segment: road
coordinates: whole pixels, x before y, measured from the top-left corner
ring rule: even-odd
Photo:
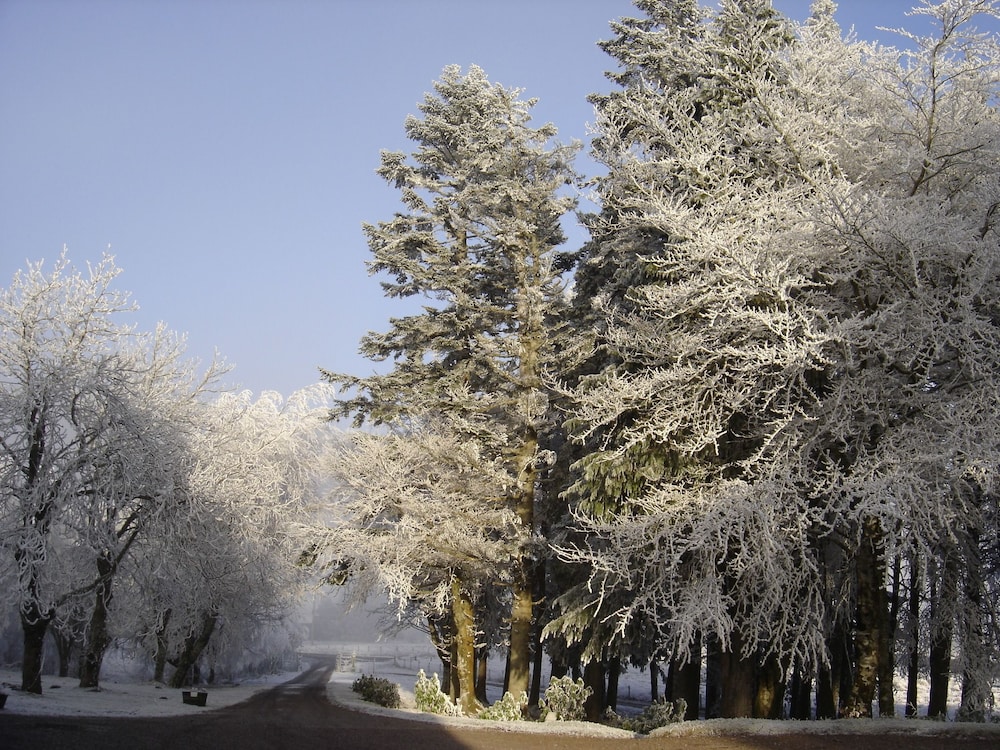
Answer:
[[[755,737],[745,736],[718,736],[628,739],[518,733],[486,728],[480,730],[445,726],[359,712],[329,703],[325,688],[335,665],[332,659],[316,658],[312,667],[290,681],[256,695],[244,703],[198,715],[146,718],[68,717],[32,716],[0,713],[0,750],[329,750],[563,750],[821,750],[938,750],[943,747],[965,750],[996,750],[996,734],[991,738],[957,738],[944,741],[939,737],[853,735],[849,736],[809,735]]]

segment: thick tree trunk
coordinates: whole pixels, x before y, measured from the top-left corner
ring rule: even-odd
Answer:
[[[992,702],[991,661],[994,657],[987,631],[988,614],[984,610],[985,590],[980,549],[980,536],[977,530],[971,529],[965,556],[964,603],[960,643],[963,655],[962,692],[957,718],[962,721],[982,722],[986,720],[987,712]]]
[[[864,523],[855,566],[856,594],[855,623],[855,668],[852,688],[845,709],[847,715],[853,717],[871,717],[879,676],[888,618],[884,583],[885,573],[881,531],[876,520],[867,518]]]
[[[592,691],[585,702],[586,719],[594,723],[600,721],[607,705],[606,700],[606,685],[605,681],[606,669],[604,662],[593,660],[584,665],[583,681]]]
[[[452,578],[452,608],[454,623],[455,660],[452,671],[457,677],[458,689],[457,702],[466,716],[476,716],[483,707],[476,697],[475,674],[476,648],[475,650],[476,630],[473,603],[457,577]]]
[[[929,664],[930,676],[928,711],[926,715],[930,718],[943,718],[947,717],[956,594],[957,594],[957,563],[954,554],[948,552],[945,557],[939,581],[932,575],[931,588],[931,623]]]
[[[721,691],[720,712],[721,718],[744,718],[751,717],[753,713],[755,692],[755,663],[753,659],[743,657],[741,653],[742,645],[742,637],[735,631],[731,637],[730,650],[721,652],[720,656],[721,676]]]
[[[758,670],[756,691],[754,699],[753,714],[755,718],[774,719],[781,719],[783,710],[785,689],[785,684],[782,678],[782,669],[777,659],[773,655],[765,658]]]
[[[107,628],[108,610],[113,595],[112,590],[114,567],[111,560],[101,557],[97,561],[98,583],[95,591],[94,606],[86,633],[81,663],[80,688],[95,688],[99,686],[100,672],[105,652],[110,641]]]
[[[672,700],[683,699],[687,705],[685,716],[685,720],[697,720],[699,716],[701,665],[701,640],[699,636],[690,649],[690,659],[682,665],[678,662],[674,663],[671,670],[673,675],[670,696]]]
[[[196,665],[197,661],[209,642],[217,623],[217,615],[206,612],[202,615],[201,629],[197,632],[193,633],[185,639],[184,647],[177,661],[175,672],[172,676],[170,684],[171,688],[180,688],[184,687],[188,674]]]
[[[21,688],[25,692],[42,695],[42,683],[41,679],[44,653],[44,641],[47,629],[52,619],[52,613],[42,613],[34,603],[27,607],[22,607],[20,614],[23,637],[22,677]]]

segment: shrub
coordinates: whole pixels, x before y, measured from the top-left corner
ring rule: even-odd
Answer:
[[[425,672],[421,669],[418,674],[414,690],[416,706],[419,711],[441,715],[450,715],[454,716],[461,715],[461,708],[452,703],[449,696],[441,691],[439,678],[435,673],[432,679],[427,678]]]
[[[352,683],[352,690],[360,694],[364,700],[389,708],[397,708],[401,705],[401,701],[398,686],[386,679],[367,675],[362,675]]]
[[[499,701],[484,709],[478,714],[478,718],[493,721],[518,721],[523,719],[528,703],[528,694],[522,691],[516,699],[510,692],[506,692]]]
[[[556,715],[557,720],[566,721],[582,720],[586,719],[585,703],[587,699],[593,692],[591,688],[585,685],[582,678],[574,682],[570,676],[559,678],[552,678],[545,693],[545,704],[548,710]]]
[[[609,709],[605,718],[610,725],[638,733],[647,734],[657,728],[673,723],[679,723],[684,721],[687,705],[685,699],[679,699],[673,703],[663,700],[656,701],[647,706],[639,716],[631,717],[622,717]]]

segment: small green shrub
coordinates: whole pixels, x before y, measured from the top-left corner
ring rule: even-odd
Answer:
[[[528,702],[528,694],[522,691],[518,697],[514,697],[510,692],[506,692],[501,699],[492,705],[484,709],[478,714],[478,718],[493,721],[518,721],[524,718]]]
[[[461,709],[453,703],[448,695],[441,691],[439,677],[435,673],[432,679],[427,678],[425,671],[420,669],[414,689],[416,707],[420,711],[433,714],[457,716],[461,714]]]
[[[371,675],[363,675],[352,683],[352,690],[361,695],[364,700],[389,708],[398,708],[401,704],[399,689],[397,685],[384,678],[378,678]]]
[[[545,705],[549,712],[555,714],[557,720],[566,721],[584,720],[586,718],[585,703],[587,699],[593,692],[591,688],[585,685],[581,678],[574,682],[570,676],[559,678],[553,678],[545,692]]]
[[[647,706],[639,716],[631,717],[622,717],[609,709],[605,716],[606,723],[616,727],[643,734],[647,734],[655,729],[669,724],[683,722],[687,706],[685,699],[679,699],[673,703],[663,700],[656,701]]]

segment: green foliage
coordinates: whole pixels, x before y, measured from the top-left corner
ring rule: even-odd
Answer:
[[[352,683],[352,690],[361,695],[364,700],[389,708],[398,708],[401,704],[399,689],[397,685],[384,678],[378,678],[371,675],[363,675]]]
[[[442,715],[460,715],[461,711],[441,689],[438,675],[434,674],[432,678],[428,678],[422,668],[418,674],[414,689],[416,706],[418,710],[428,713]]]
[[[559,678],[552,678],[545,693],[545,702],[547,709],[555,715],[557,720],[566,721],[585,720],[586,716],[585,707],[586,700],[593,692],[591,688],[585,685],[582,679],[575,681],[569,676]]]
[[[518,721],[524,719],[528,701],[527,693],[522,692],[516,697],[509,692],[505,692],[501,700],[486,708],[478,714],[478,718],[491,721]]]
[[[655,701],[645,708],[640,715],[632,717],[622,717],[609,708],[605,715],[605,720],[609,725],[642,734],[647,734],[660,727],[670,724],[683,722],[687,707],[686,701],[682,698],[672,702],[664,700]]]

